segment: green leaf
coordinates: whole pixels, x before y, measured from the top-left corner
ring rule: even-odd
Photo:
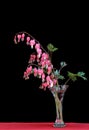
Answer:
[[[82,78],[83,80],[87,80],[86,76],[85,78],[85,73],[83,72],[79,72],[78,71],[77,76]]]
[[[54,46],[54,45],[50,43],[47,45],[47,49],[51,52],[57,51],[59,49],[55,47]]]
[[[84,80],[87,80],[87,78],[82,76],[81,78]]]
[[[86,76],[85,78],[85,73],[83,72],[79,72],[76,74],[69,72],[68,73],[68,77],[73,81],[77,80],[77,77],[81,77],[83,80],[87,80]]]
[[[57,76],[59,76],[59,71],[57,69],[55,72],[54,70],[54,75]]]
[[[63,62],[60,62],[61,67],[65,67],[67,65],[65,61],[61,61]]]
[[[78,72],[77,74],[80,76],[84,76],[86,74],[83,72]]]
[[[54,52],[58,50],[58,48],[54,48],[52,51]]]
[[[47,48],[50,52],[54,47],[51,43],[47,45]]]
[[[77,75],[68,71],[68,76],[72,81],[76,81],[77,79],[76,75],[77,77]]]
[[[65,79],[63,75],[60,75],[59,70],[55,70],[57,71],[54,71],[54,74],[57,79],[61,79],[61,80]]]
[[[63,75],[59,75],[58,78],[59,79],[63,80],[64,79],[65,79]]]

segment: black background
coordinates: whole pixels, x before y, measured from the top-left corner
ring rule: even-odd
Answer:
[[[66,61],[68,65],[63,71],[67,72],[67,70],[71,71],[75,73],[79,71],[85,71],[87,79],[89,72],[88,66],[89,66],[88,62],[89,58],[88,57],[89,53],[88,44],[89,42],[88,37],[88,20],[85,8],[81,7],[76,9],[71,7],[64,10],[64,8],[60,9],[55,6],[56,10],[50,6],[44,6],[44,11],[42,11],[43,7],[41,5],[38,12],[38,7],[34,8],[34,4],[31,9],[26,3],[26,6],[20,7],[16,5],[14,9],[12,5],[9,11],[6,10],[1,19],[0,26],[1,26],[0,33],[0,72],[0,77],[1,75],[0,82],[0,121],[17,121],[29,122],[40,121],[54,121],[56,117],[55,106],[54,100],[52,95],[49,90],[45,91],[38,89],[40,83],[39,79],[34,79],[32,76],[30,80],[26,81],[23,78],[23,72],[25,71],[29,57],[31,51],[30,48],[25,45],[25,43],[20,43],[19,45],[15,45],[13,41],[14,36],[17,32],[21,31],[25,31],[29,33],[35,37],[43,46],[46,50],[47,43],[51,43],[60,49],[53,54],[53,63],[55,67],[59,68],[60,61]],[[69,84],[70,86],[66,92],[63,104],[63,114],[65,122],[89,122],[89,107],[88,103],[89,95],[89,90],[88,81],[83,81],[82,79],[78,79],[75,83],[70,82]],[[14,10],[12,13],[12,9]]]

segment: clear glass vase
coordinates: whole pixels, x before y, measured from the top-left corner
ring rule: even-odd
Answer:
[[[65,127],[66,126],[63,120],[63,101],[65,92],[68,86],[69,85],[62,85],[60,86],[53,86],[55,87],[51,88],[51,91],[53,95],[55,102],[56,114],[56,118],[55,122],[53,126],[56,127]]]

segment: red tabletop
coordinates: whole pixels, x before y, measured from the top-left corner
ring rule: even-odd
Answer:
[[[49,122],[45,123],[40,122],[42,123],[38,122],[40,123],[20,123],[12,122],[10,123],[0,123],[0,130],[59,130],[57,129],[64,130],[89,130],[89,123],[65,123],[66,125],[66,127],[62,128],[55,128],[53,127],[53,123],[47,123]]]

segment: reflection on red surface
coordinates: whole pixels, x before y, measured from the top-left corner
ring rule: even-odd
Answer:
[[[9,123],[0,123],[0,130],[55,130],[59,129],[66,130],[89,130],[89,123],[66,123],[66,127],[62,128],[55,128],[53,127],[53,123],[39,123],[41,122],[37,123],[14,123],[16,122],[12,123],[13,122]]]

